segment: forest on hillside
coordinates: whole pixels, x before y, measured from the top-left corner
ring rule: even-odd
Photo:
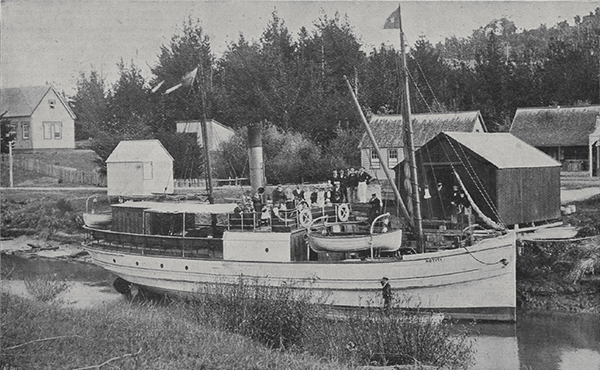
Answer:
[[[309,29],[304,27],[293,34],[274,11],[259,40],[247,41],[242,34],[218,59],[211,51],[211,43],[197,20],[187,20],[181,33],[172,36],[170,42],[157,51],[158,60],[152,69],[153,77],[147,81],[133,63],[120,62],[120,79],[109,87],[97,71],[81,71],[77,84],[77,93],[70,98],[76,117],[76,135],[78,139],[91,138],[94,149],[104,160],[120,140],[158,138],[175,158],[175,176],[179,178],[199,177],[203,172],[201,151],[191,136],[174,133],[177,120],[197,120],[204,116],[238,130],[240,134],[226,145],[215,167],[217,177],[248,175],[243,127],[260,122],[265,128],[266,177],[271,181],[312,181],[322,179],[332,169],[359,165],[360,154],[356,147],[362,134],[357,115],[344,80],[348,75],[366,115],[399,113],[401,75],[399,71],[399,50],[386,44],[366,51],[347,19],[339,14],[320,16]],[[589,14],[575,17],[573,26],[567,22],[517,32],[517,25],[505,18],[492,21],[475,30],[466,38],[451,37],[433,46],[424,36],[409,47],[408,68],[411,104],[414,113],[480,110],[489,131],[507,131],[517,107],[561,106],[600,104],[600,7]],[[164,95],[167,89],[182,82],[182,77],[198,68],[193,84]]]

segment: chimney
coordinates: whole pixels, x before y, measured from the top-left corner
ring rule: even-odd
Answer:
[[[262,143],[262,128],[260,123],[258,124],[248,125],[248,151],[250,174],[250,182],[253,193],[260,187],[264,187],[265,183]]]

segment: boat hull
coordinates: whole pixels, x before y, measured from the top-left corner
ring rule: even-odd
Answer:
[[[135,254],[117,250],[110,250],[93,244],[85,246],[95,263],[129,282],[160,293],[196,294],[203,284],[233,284],[243,276],[250,283],[262,285],[279,286],[283,285],[311,291],[314,298],[320,302],[340,307],[381,307],[383,303],[379,280],[384,276],[389,278],[394,297],[394,303],[406,307],[442,312],[449,317],[458,318],[511,321],[515,321],[516,259],[515,234],[511,233],[501,237],[486,239],[471,247],[422,254],[408,255],[402,259],[360,260],[350,260],[330,262],[266,262],[201,259]]]

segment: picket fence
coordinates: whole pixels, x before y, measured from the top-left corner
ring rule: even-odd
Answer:
[[[13,164],[14,168],[32,171],[48,176],[58,178],[61,183],[82,184],[105,187],[107,185],[106,176],[94,171],[88,171],[45,163],[39,159],[31,158],[24,158],[20,156],[13,156]],[[1,161],[3,166],[9,166],[9,155],[1,155]]]

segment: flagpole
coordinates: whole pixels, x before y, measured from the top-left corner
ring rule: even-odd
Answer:
[[[402,98],[403,107],[402,108],[402,115],[404,127],[404,135],[406,160],[410,170],[405,169],[405,176],[410,178],[410,181],[405,184],[407,191],[412,197],[412,214],[414,222],[417,245],[418,250],[424,254],[424,247],[422,225],[422,219],[420,205],[420,199],[417,175],[416,160],[414,150],[413,131],[410,104],[409,95],[409,87],[406,58],[404,36],[402,25],[402,21],[400,4],[398,4],[398,21],[399,27],[402,70],[404,92]],[[411,208],[409,203],[408,208]]]

